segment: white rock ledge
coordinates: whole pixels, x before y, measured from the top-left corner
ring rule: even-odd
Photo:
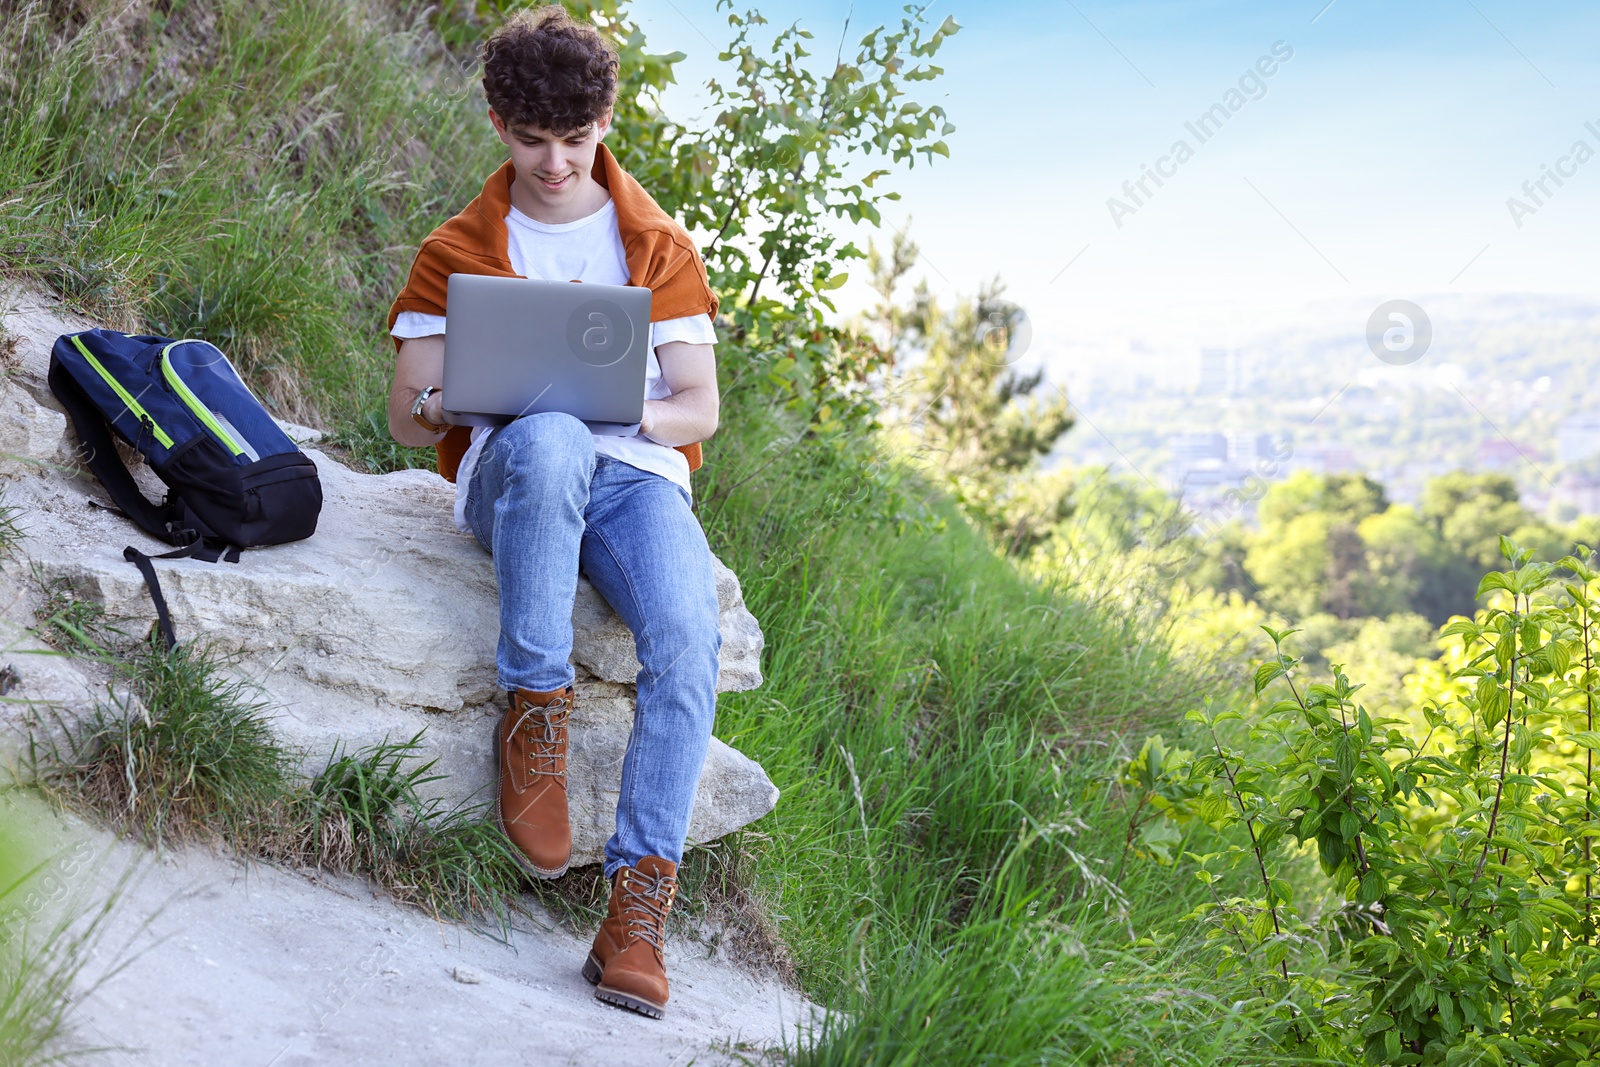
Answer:
[[[493,723],[505,699],[496,686],[497,599],[491,559],[450,520],[454,488],[433,472],[407,471],[378,476],[356,473],[311,447],[326,496],[317,534],[300,543],[246,551],[237,565],[180,560],[156,564],[180,639],[205,638],[236,654],[238,670],[264,687],[281,738],[306,753],[312,771],[338,743],[351,748],[426,731],[422,744],[445,778],[431,788],[446,802],[482,803],[493,797]],[[0,477],[27,533],[1,610],[14,624],[27,622],[31,564],[47,579],[64,578],[113,616],[148,622],[154,613],[137,570],[121,558],[125,544],[153,553],[166,549],[126,520],[88,502],[106,495],[90,475],[75,468],[66,422],[44,385],[50,348],[58,334],[88,328],[26,290],[0,290],[0,323],[18,345],[14,364],[0,381]],[[574,864],[598,862],[612,829],[622,756],[631,726],[638,665],[630,632],[593,588],[580,580],[574,618],[578,700],[571,733],[569,784],[574,830]],[[690,840],[704,843],[772,811],[778,791],[757,763],[713,739],[690,828]],[[718,561],[716,566],[722,636],[719,692],[759,687],[762,632],[742,601],[738,579]],[[85,706],[93,697],[91,682],[75,702],[61,665],[33,656],[10,699]],[[142,469],[149,495],[159,500],[163,487]]]

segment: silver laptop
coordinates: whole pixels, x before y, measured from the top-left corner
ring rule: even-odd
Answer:
[[[644,287],[558,282],[457,273],[449,275],[443,389],[446,421],[462,425],[500,425],[526,414],[559,411],[582,419],[595,434],[622,436],[638,433],[644,396],[652,291]]]

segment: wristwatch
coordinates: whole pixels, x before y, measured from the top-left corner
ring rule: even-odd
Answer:
[[[432,394],[439,391],[437,386],[429,386],[420,391],[413,403],[411,410],[411,416],[414,421],[424,428],[433,433],[440,434],[448,432],[452,427],[448,424],[441,425],[430,422],[422,413],[425,403]]]

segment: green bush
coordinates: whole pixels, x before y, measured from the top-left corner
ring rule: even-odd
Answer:
[[[1247,744],[1225,725],[1243,716],[1232,709],[1195,712],[1205,747],[1187,766],[1188,795],[1165,806],[1175,816],[1244,832],[1225,847],[1194,856],[1202,882],[1239,867],[1255,882],[1251,892],[1216,896],[1192,912],[1207,923],[1224,971],[1251,986],[1277,1019],[1273,1031],[1286,1052],[1358,1056],[1383,1064],[1536,1064],[1540,1067],[1592,1067],[1600,1047],[1600,954],[1595,915],[1600,876],[1593,840],[1600,832],[1594,753],[1600,746],[1595,720],[1600,642],[1593,617],[1600,575],[1578,557],[1543,563],[1502,537],[1508,570],[1488,573],[1477,590],[1492,606],[1443,628],[1456,642],[1450,669],[1412,716],[1374,717],[1356,698],[1358,690],[1335,665],[1332,684],[1298,682],[1281,633],[1271,634],[1280,650],[1256,672],[1257,692],[1282,681],[1290,690],[1249,721]],[[1325,903],[1297,892],[1289,877],[1302,850],[1311,850],[1327,880]]]

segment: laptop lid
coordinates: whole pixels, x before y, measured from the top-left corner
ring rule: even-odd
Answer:
[[[468,425],[502,425],[523,414],[561,410],[587,422],[594,433],[636,433],[643,409],[652,292],[646,287],[601,285],[455,273],[448,277],[443,395],[447,422]]]

